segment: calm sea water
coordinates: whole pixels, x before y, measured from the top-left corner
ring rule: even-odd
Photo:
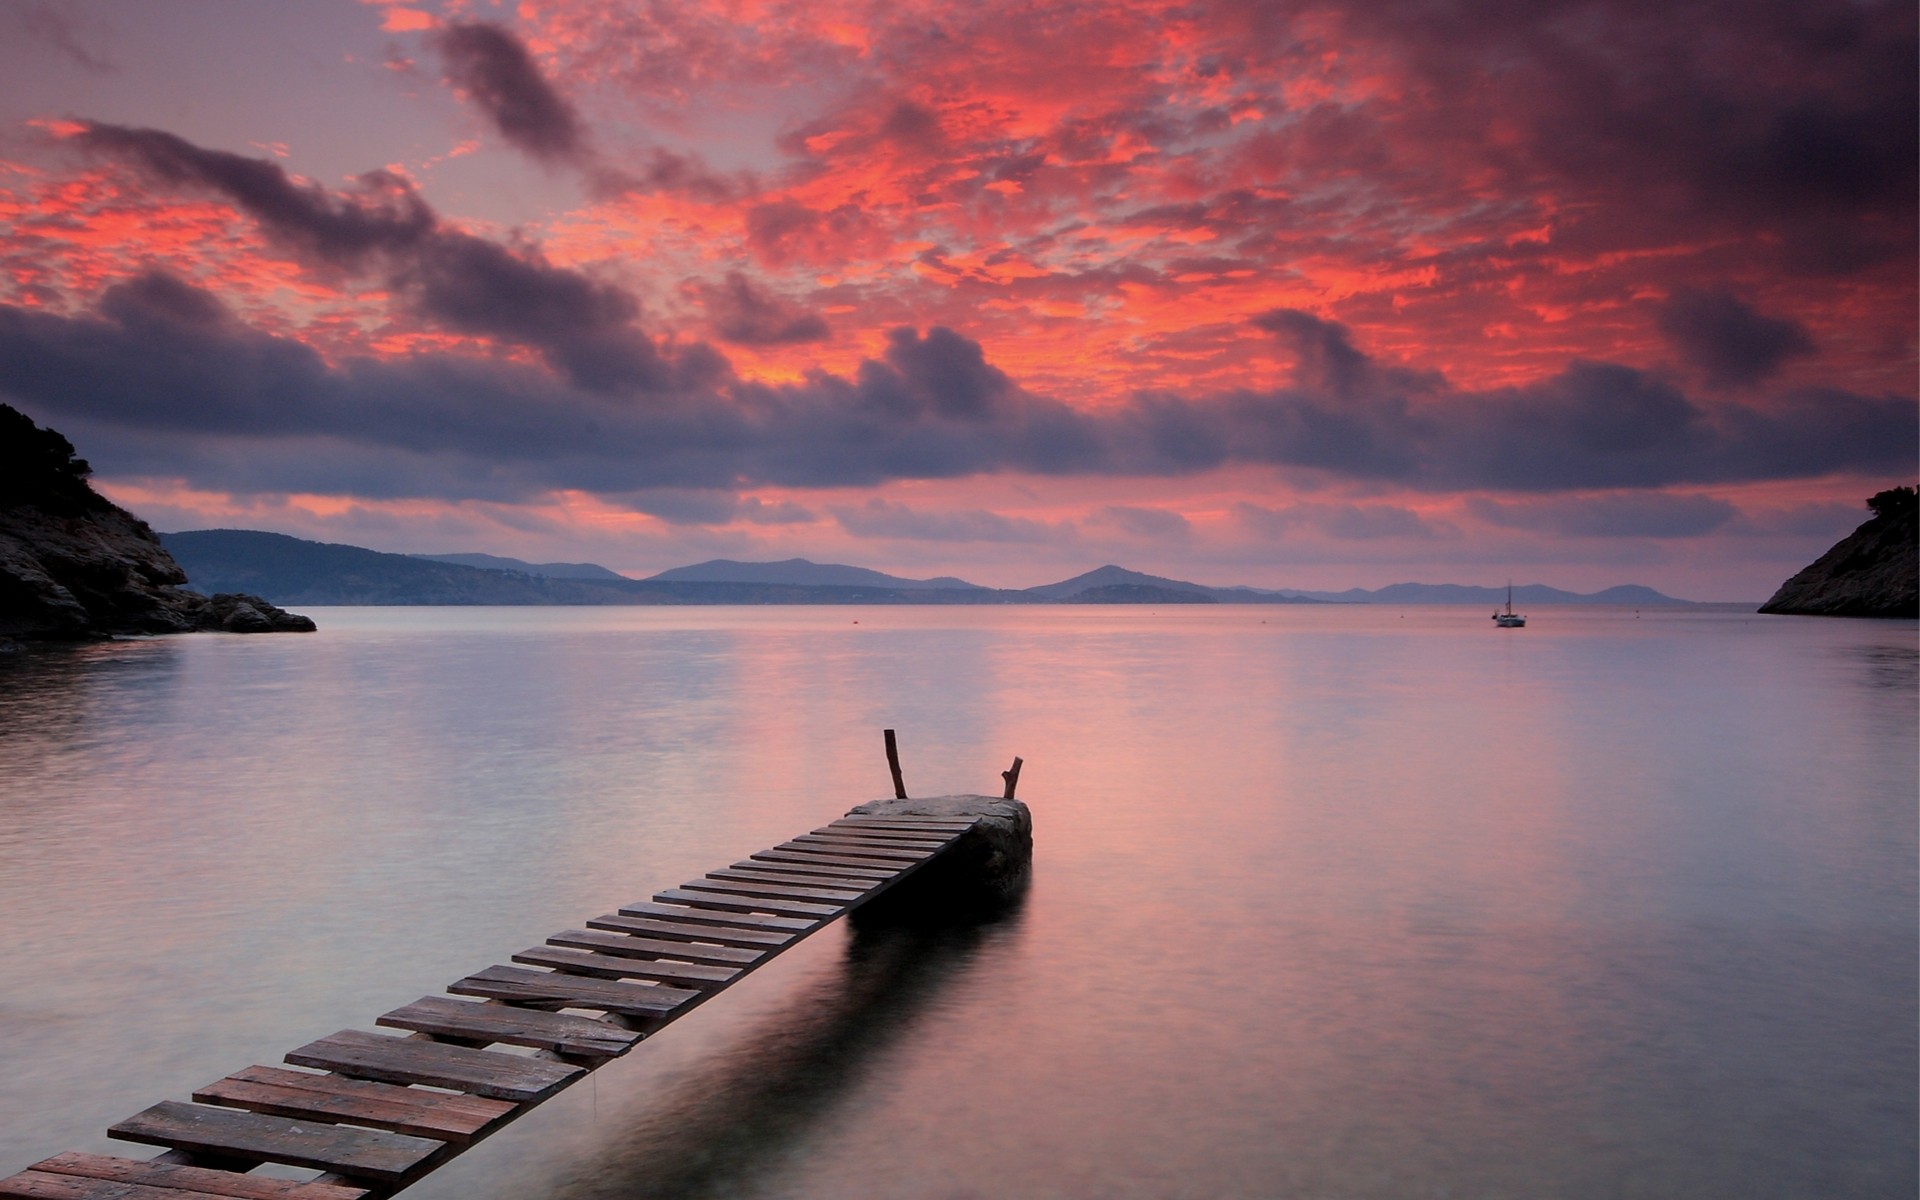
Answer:
[[[102,1136],[114,1120],[406,1002],[592,916],[718,866],[890,791],[879,733],[896,727],[914,794],[994,790],[1015,753],[1036,824],[1036,874],[1023,909],[988,928],[936,936],[821,934],[407,1193],[436,1198],[926,1198],[1913,1197],[1917,1189],[1916,625],[1699,612],[1540,609],[1525,631],[1495,631],[1478,608],[1168,608],[314,609],[319,635],[123,641],[0,667],[0,1176],[68,1147],[145,1154]]]

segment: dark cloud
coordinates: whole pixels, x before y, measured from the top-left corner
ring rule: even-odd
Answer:
[[[500,26],[489,22],[450,23],[434,38],[446,66],[446,81],[465,93],[510,144],[543,161],[584,165],[592,160],[584,130],[575,109],[544,76],[519,38]]]
[[[695,488],[650,488],[614,497],[620,503],[631,510],[659,518],[671,524],[698,526],[727,524],[740,514],[741,498],[731,491]]]
[[[1387,393],[1415,394],[1437,390],[1444,382],[1438,374],[1382,366],[1352,345],[1350,332],[1343,326],[1298,310],[1274,309],[1253,318],[1254,326],[1275,334],[1293,352],[1295,381],[1300,387],[1344,399]]]
[[[1586,201],[1585,213],[1562,210],[1556,243],[1628,245],[1712,233],[1753,239],[1799,270],[1839,272],[1913,256],[1916,189],[1920,44],[1914,7],[1903,0],[1808,4],[1795,0],[1683,0],[1652,6],[1632,0],[1587,0],[1581,3],[1477,3],[1464,0],[1387,0],[1346,7],[1341,19],[1367,42],[1391,48],[1414,88],[1438,102],[1389,115],[1356,110],[1345,115],[1379,123],[1367,133],[1470,155],[1509,178],[1515,195],[1571,187]]]
[[[1520,503],[1475,496],[1468,501],[1468,509],[1476,518],[1502,527],[1536,531],[1556,536],[1684,538],[1703,535],[1721,528],[1740,515],[1732,504],[1711,496],[1647,492],[1634,492],[1592,496],[1533,498]]]
[[[594,195],[601,199],[616,199],[630,194],[664,192],[684,194],[706,203],[728,203],[755,186],[751,173],[737,179],[718,173],[693,156],[655,147],[634,153],[630,161],[613,164],[600,159],[587,168],[587,179]]]
[[[695,283],[690,289],[706,309],[714,335],[723,341],[739,345],[766,346],[795,344],[826,340],[831,335],[826,321],[817,314],[800,311],[759,287],[738,271],[728,273],[721,284]]]
[[[1815,347],[1804,326],[1794,321],[1764,316],[1727,292],[1678,289],[1658,309],[1657,324],[1679,353],[1715,386],[1748,386],[1774,375],[1788,358],[1812,353]]]
[[[0,306],[0,396],[71,435],[89,430],[85,451],[101,470],[182,476],[203,487],[389,496],[508,497],[580,489],[690,523],[727,519],[742,488],[864,485],[998,473],[1167,476],[1244,462],[1423,489],[1559,493],[1809,477],[1843,471],[1910,477],[1920,430],[1914,399],[1799,389],[1750,403],[1704,406],[1648,375],[1619,365],[1583,363],[1533,386],[1462,393],[1373,364],[1338,327],[1290,320],[1268,322],[1337,354],[1334,369],[1305,372],[1312,385],[1202,397],[1144,396],[1114,410],[1085,414],[1027,392],[987,360],[981,345],[943,328],[893,331],[881,358],[862,362],[851,379],[818,371],[795,385],[752,384],[683,355],[621,365],[602,380],[577,363],[555,367],[446,355],[327,362],[300,343],[249,328],[203,290],[157,273],[110,288],[89,315]],[[959,540],[1030,540],[1045,528],[869,506],[832,513],[855,533]],[[1367,508],[1314,514],[1316,526],[1344,538],[1414,533],[1406,514]],[[1172,523],[1116,510],[1108,519],[1147,535],[1169,532]],[[604,301],[565,293],[555,312]],[[778,506],[745,519],[805,519]],[[586,353],[593,347],[548,334],[548,341]],[[473,327],[502,319],[481,311]]]
[[[581,386],[604,391],[631,389],[658,392],[667,386],[671,373],[651,340],[636,327],[639,303],[623,290],[594,281],[579,272],[552,267],[533,249],[516,253],[492,242],[458,233],[432,237],[396,275],[420,314],[445,329],[538,347],[553,365]]]
[[[82,148],[129,163],[162,183],[216,190],[254,218],[270,236],[331,266],[359,269],[376,255],[407,252],[419,247],[437,228],[437,218],[408,181],[382,169],[360,176],[351,195],[335,196],[317,185],[294,182],[277,163],[200,147],[165,131],[88,122],[74,140]]]
[[[333,269],[376,272],[417,316],[442,329],[534,348],[579,386],[602,391],[663,392],[684,377],[725,373],[725,363],[705,347],[688,347],[670,364],[636,323],[640,307],[630,294],[576,271],[551,265],[534,246],[511,248],[444,226],[407,181],[384,171],[361,176],[351,194],[334,195],[316,185],[295,182],[275,163],[200,147],[162,131],[92,124],[77,138],[86,149],[125,161],[166,184],[215,191],[257,220],[267,235]]]

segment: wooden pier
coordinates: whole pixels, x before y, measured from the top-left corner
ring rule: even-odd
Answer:
[[[168,1148],[160,1157],[141,1160],[77,1152],[61,1153],[0,1182],[0,1197],[58,1200],[374,1200],[392,1195],[706,1000],[814,931],[892,889],[960,842],[978,821],[962,817],[866,815],[856,813],[571,930],[448,985],[448,995],[428,996],[379,1016],[373,1024],[396,1033],[343,1030],[288,1052],[285,1066],[248,1066],[193,1092],[191,1102],[163,1101],[108,1129],[109,1137]],[[317,1170],[318,1177],[302,1182],[247,1173],[264,1162]]]

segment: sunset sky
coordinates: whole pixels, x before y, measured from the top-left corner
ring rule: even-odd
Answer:
[[[1543,582],[1580,591],[1634,581],[1694,600],[1758,600],[1867,516],[1862,499],[1920,473],[1916,362],[1916,11],[1910,0],[1375,0],[1366,3],[860,0],[166,3],[0,0],[0,397],[74,440],[103,490],[160,529],[253,528],[392,550],[597,562],[637,576],[707,558],[809,558],[1007,586],[1037,585],[1109,562],[1207,583],[1326,588],[1424,582]]]

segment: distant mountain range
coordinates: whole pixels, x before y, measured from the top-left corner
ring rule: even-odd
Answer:
[[[516,559],[481,553],[462,553],[458,554],[415,554],[407,556],[431,561],[484,569],[509,571],[550,578],[618,580],[627,578],[605,567],[590,563],[549,563],[535,564]]]
[[[796,558],[781,561],[761,563],[719,559],[664,571],[647,578],[651,582],[668,582],[780,584],[800,586],[843,586],[876,587],[911,590],[932,589],[990,590],[954,577],[943,577],[921,580],[895,576],[865,568],[834,564],[817,564],[805,559]]]
[[[1125,604],[1495,604],[1505,601],[1506,589],[1408,583],[1336,593],[1209,586],[1108,566],[1054,583],[1023,589],[993,589],[951,577],[913,580],[864,568],[794,559],[766,564],[715,559],[636,580],[591,563],[536,563],[486,554],[403,555],[247,530],[199,530],[159,535],[163,544],[189,575],[189,586],[204,593],[251,592],[278,604],[323,605],[981,604],[1092,603]],[[1634,584],[1584,596],[1537,584],[1513,588],[1515,605],[1604,604],[1643,606],[1688,604]]]
[[[1456,604],[1485,606],[1503,604],[1507,598],[1507,587],[1478,587],[1448,584],[1401,583],[1373,590],[1351,589],[1341,592],[1304,591],[1297,594],[1323,601],[1341,603],[1432,605]],[[1579,594],[1539,584],[1512,587],[1512,601],[1517,606],[1580,604],[1635,606],[1686,606],[1694,602],[1672,598],[1642,585],[1618,585],[1592,594]]]

